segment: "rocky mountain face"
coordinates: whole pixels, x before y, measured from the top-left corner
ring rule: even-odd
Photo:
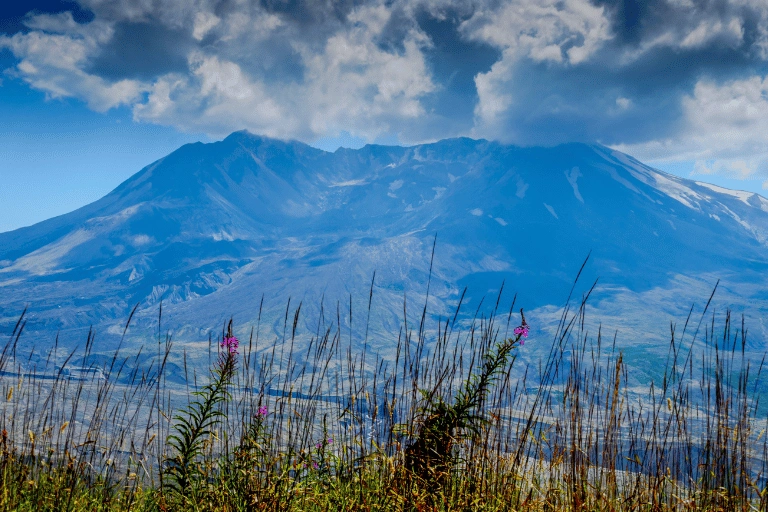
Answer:
[[[119,338],[132,306],[139,304],[131,332],[138,336],[157,335],[159,304],[164,304],[160,330],[173,329],[177,341],[206,339],[232,316],[243,333],[257,320],[261,306],[274,313],[263,329],[281,332],[289,296],[292,310],[302,301],[308,330],[321,315],[345,318],[353,301],[355,327],[364,325],[373,273],[373,331],[392,340],[402,326],[403,301],[423,304],[432,261],[429,311],[436,316],[450,316],[466,285],[465,310],[473,313],[483,299],[494,303],[501,284],[543,331],[554,322],[553,306],[562,306],[581,263],[592,252],[581,281],[588,286],[599,276],[594,312],[627,327],[626,344],[636,343],[637,335],[655,328],[657,337],[669,334],[669,320],[682,322],[693,301],[703,305],[718,278],[724,306],[749,313],[754,351],[766,346],[761,317],[768,307],[768,200],[756,194],[727,190],[661,173],[624,154],[596,145],[569,144],[550,148],[520,148],[482,140],[454,139],[411,147],[368,146],[328,153],[297,142],[283,142],[237,131],[219,143],[187,145],[143,169],[100,200],[68,214],[0,235],[0,330],[9,334],[25,305],[29,307],[26,332],[40,343],[83,339],[91,324],[106,345]]]

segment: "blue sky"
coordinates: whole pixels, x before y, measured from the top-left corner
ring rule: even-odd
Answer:
[[[0,232],[31,224],[95,201],[144,166],[186,142],[217,140],[240,128],[275,137],[297,139],[325,149],[360,146],[368,142],[412,144],[461,135],[523,145],[549,145],[572,141],[599,142],[627,152],[663,170],[728,187],[768,193],[768,3],[763,0],[311,0],[28,0],[0,6]]]

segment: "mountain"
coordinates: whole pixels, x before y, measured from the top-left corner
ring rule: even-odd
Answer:
[[[288,299],[305,304],[307,329],[316,324],[320,308],[346,310],[351,299],[356,307],[355,325],[361,327],[374,271],[375,331],[391,341],[402,324],[403,300],[423,304],[434,243],[430,312],[450,316],[465,286],[469,289],[464,304],[474,311],[483,296],[493,302],[503,281],[506,290],[518,292],[517,302],[542,329],[555,323],[554,306],[562,306],[582,261],[592,252],[582,280],[587,287],[599,276],[594,298],[596,310],[628,330],[625,343],[630,344],[652,328],[659,341],[669,334],[669,321],[683,321],[692,302],[704,303],[718,278],[725,305],[752,315],[753,350],[766,346],[761,317],[768,307],[768,200],[757,194],[729,190],[659,172],[624,154],[599,145],[570,144],[547,148],[524,148],[463,138],[410,147],[368,146],[329,153],[305,145],[236,132],[220,142],[188,144],[137,173],[103,198],[74,212],[0,235],[0,329],[9,334],[25,305],[30,307],[26,335],[50,344],[58,331],[61,341],[82,342],[91,324],[105,346],[119,338],[133,305],[140,304],[131,332],[140,337],[157,335],[159,303],[163,303],[162,329],[174,329],[176,341],[205,339],[232,315],[242,332],[258,319],[262,295],[271,331],[281,333]]]

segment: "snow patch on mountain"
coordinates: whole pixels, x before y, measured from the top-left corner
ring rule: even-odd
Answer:
[[[356,179],[352,180],[349,180],[338,182],[333,183],[328,186],[332,188],[345,187],[353,187],[367,185],[367,181],[364,179]]]
[[[552,206],[546,203],[542,203],[545,207],[554,218],[559,220],[559,218],[554,209]]]
[[[138,213],[145,203],[144,202],[127,207],[112,215],[101,216],[92,218],[87,221],[88,226],[100,226],[109,229],[120,223],[124,222]]]
[[[768,230],[758,228],[752,225],[748,222],[744,220],[737,214],[724,205],[720,204],[721,208],[731,217],[746,230],[753,235],[756,240],[761,244],[765,245],[768,240]]]
[[[499,258],[489,255],[487,255],[480,260],[477,271],[494,272],[504,271],[510,269],[511,267],[510,263]]]
[[[577,182],[578,178],[583,176],[580,171],[578,167],[574,167],[570,170],[566,170],[564,173],[569,183],[573,189],[574,194],[577,200],[579,200],[583,205],[584,200],[580,193]]]
[[[222,241],[228,241],[230,242],[235,240],[235,238],[231,233],[222,230],[211,235],[212,239],[217,242]]]
[[[745,204],[751,206],[748,200],[756,194],[751,192],[732,190],[721,187],[711,184],[703,182],[695,181],[696,184],[709,189],[715,192],[733,197],[739,200]]]
[[[139,272],[136,268],[133,268],[129,276],[128,281],[131,282],[137,281],[143,277],[143,274]]]
[[[525,181],[518,177],[516,187],[516,196],[520,199],[524,199],[525,195],[526,192],[529,186]]]
[[[151,236],[144,234],[138,234],[131,237],[131,241],[134,246],[140,247],[151,244],[155,240]]]
[[[627,161],[631,163],[623,154],[616,152],[606,152],[599,147],[594,150],[605,159],[606,163],[599,163],[595,164],[596,168],[606,171],[612,179],[633,192],[642,196],[651,202],[660,203],[658,200],[654,200],[647,194],[639,189],[631,182],[619,174],[616,168],[616,163],[612,161],[612,158],[621,162]],[[627,169],[628,173],[642,183],[649,185],[649,179],[645,174],[641,173],[633,172]]]
[[[609,154],[620,163],[634,178],[643,183],[650,185],[655,181],[656,176],[660,171],[652,171],[638,162],[628,155],[617,151],[614,151]]]
[[[705,202],[707,198],[681,183],[660,173],[653,176],[657,188],[673,199],[674,199],[690,209],[701,212],[700,202]]]

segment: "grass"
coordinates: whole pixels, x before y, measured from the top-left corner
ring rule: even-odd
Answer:
[[[254,332],[233,351],[231,321],[215,345],[211,339],[211,364],[200,376],[185,364],[183,384],[172,383],[168,360],[179,352],[169,336],[158,342],[151,359],[117,350],[108,358],[94,352],[94,335],[90,333],[82,350],[59,356],[59,346],[39,358],[31,371],[23,365],[25,313],[0,354],[0,509],[25,511],[144,510],[434,511],[569,510],[609,511],[768,510],[766,419],[759,402],[763,364],[753,368],[745,354],[746,330],[726,316],[720,326],[705,310],[695,330],[689,316],[681,333],[670,325],[670,342],[662,378],[642,390],[630,384],[625,356],[599,331],[592,337],[584,329],[587,294],[579,304],[565,306],[547,357],[517,378],[510,377],[519,353],[541,338],[523,346],[525,319],[515,313],[515,301],[502,312],[499,299],[489,313],[460,321],[460,302],[454,315],[429,329],[426,305],[416,326],[404,322],[397,337],[394,361],[369,352],[368,338],[356,341],[342,329],[341,306],[332,320],[318,319],[316,332],[302,345],[297,330],[301,305],[290,315],[286,308],[284,343],[263,343]],[[76,379],[65,369],[75,361],[82,366],[98,363],[101,373],[81,371],[88,378]]]

